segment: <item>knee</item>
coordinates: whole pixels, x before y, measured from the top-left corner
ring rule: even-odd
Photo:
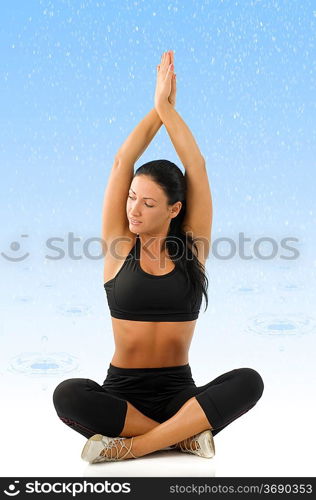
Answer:
[[[255,370],[247,367],[248,368],[240,368],[239,371],[242,378],[244,387],[246,387],[249,398],[254,401],[258,401],[261,397],[264,389],[264,383],[262,378],[260,374]]]
[[[80,394],[82,394],[86,386],[86,378],[71,378],[63,381],[57,385],[53,393],[53,403],[56,410],[58,414],[62,414],[66,415],[80,399]]]

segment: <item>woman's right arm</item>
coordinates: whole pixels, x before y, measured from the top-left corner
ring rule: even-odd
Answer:
[[[115,157],[113,165],[109,175],[104,195],[102,214],[102,236],[103,256],[106,252],[106,246],[109,246],[114,239],[124,237],[128,233],[129,225],[126,213],[126,202],[131,182],[134,175],[134,164],[148,146],[154,136],[162,124],[158,114],[153,108],[136,127],[128,137],[120,148]]]
[[[130,165],[134,164],[144,152],[160,128],[162,124],[161,118],[154,107],[141,121],[133,130],[119,149],[115,157],[122,165],[125,162]]]

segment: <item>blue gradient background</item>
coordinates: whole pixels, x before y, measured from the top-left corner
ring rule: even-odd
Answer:
[[[211,465],[186,455],[190,468],[178,470],[175,459],[171,475],[248,476],[315,476],[313,450],[315,446],[315,266],[315,37],[316,5],[310,1],[190,1],[186,2],[130,1],[14,1],[1,4],[0,48],[1,52],[0,86],[1,104],[0,130],[1,318],[0,324],[2,397],[10,409],[1,416],[3,428],[19,429],[28,441],[36,429],[54,434],[50,460],[43,463],[35,459],[19,465],[9,458],[2,470],[3,475],[93,475],[93,469],[82,470],[79,451],[84,438],[60,423],[53,407],[52,391],[64,378],[83,377],[102,382],[114,350],[111,321],[103,287],[103,265],[98,241],[88,246],[92,259],[82,251],[87,238],[100,238],[103,195],[115,153],[133,128],[154,106],[156,67],[164,50],[174,49],[177,80],[177,110],[190,128],[206,160],[214,207],[212,236],[213,250],[207,262],[209,282],[209,307],[204,314],[204,300],[190,351],[190,365],[198,386],[233,368],[248,366],[259,371],[265,383],[265,392],[255,408],[216,436],[218,453]],[[183,167],[163,126],[134,168],[151,159],[166,158]],[[272,238],[278,248],[274,258],[260,258],[254,252],[254,242],[260,238]],[[46,248],[47,238],[64,238],[58,245],[66,251],[63,259],[53,260],[58,254]],[[126,461],[111,469],[115,476],[120,467],[136,476],[137,462]],[[246,261],[238,252],[239,233],[252,240],[245,244],[245,254],[254,257]],[[66,242],[69,232],[81,240],[75,243],[76,259],[69,255]],[[289,261],[294,252],[280,248],[282,238],[297,238],[289,245],[297,249],[298,257]],[[271,243],[260,245],[261,255],[271,255]],[[68,443],[64,458],[58,455],[60,440]],[[233,242],[238,246],[236,252],[228,259]],[[231,243],[218,242],[218,238],[231,238]],[[292,433],[298,437],[294,447]],[[28,252],[29,256],[13,262]],[[79,444],[72,455],[73,444]]]

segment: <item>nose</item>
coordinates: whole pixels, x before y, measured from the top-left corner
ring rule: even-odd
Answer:
[[[129,211],[129,217],[137,219],[141,217],[141,212],[137,205],[140,205],[141,207],[141,200],[135,200],[129,199],[129,207],[128,205]]]
[[[131,217],[139,217],[140,213],[141,212],[134,212],[134,211],[136,207],[136,205],[134,205],[132,212],[130,212]]]
[[[130,211],[130,217],[139,218],[140,216],[140,212],[136,212],[132,211],[131,213]]]

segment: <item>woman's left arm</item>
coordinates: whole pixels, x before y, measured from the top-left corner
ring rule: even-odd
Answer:
[[[190,130],[177,111],[173,107],[167,100],[165,102],[157,106],[156,107],[157,112],[166,128],[167,132],[182,163],[185,168],[197,168],[197,165],[205,165],[205,160]]]
[[[208,176],[204,157],[201,153],[190,130],[177,112],[167,103],[161,106],[158,106],[157,110],[165,126],[173,144],[185,168],[185,177],[187,189],[186,198],[186,213],[182,223],[182,227],[186,232],[190,232],[198,249],[198,254],[204,264],[208,256],[211,246],[211,232],[213,211],[212,204],[212,199]]]

